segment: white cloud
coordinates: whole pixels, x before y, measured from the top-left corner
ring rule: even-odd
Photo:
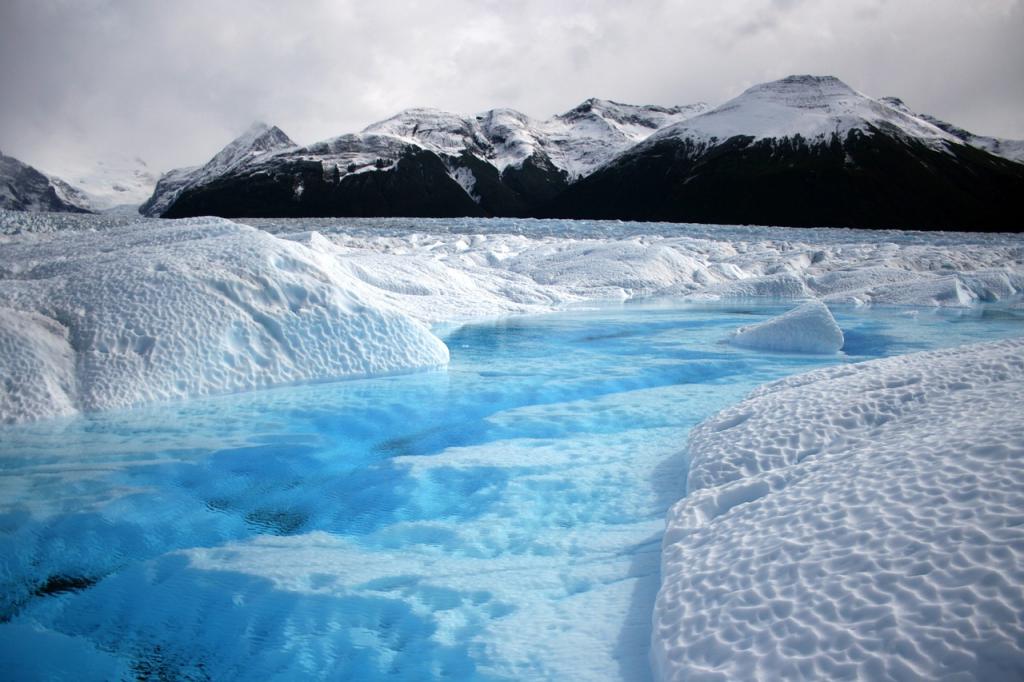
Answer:
[[[923,1],[736,0],[726,3],[668,0],[628,3],[599,0],[588,2],[493,1],[403,2],[327,1],[296,3],[181,0],[174,2],[8,0],[0,4],[0,87],[4,100],[0,129],[0,149],[56,173],[68,164],[116,153],[141,155],[159,169],[203,161],[255,118],[276,123],[300,143],[357,130],[406,106],[426,105],[467,112],[507,105],[541,117],[565,110],[591,95],[644,103],[722,102],[754,83],[796,73],[833,73],[869,95],[900,95],[909,105],[981,133],[1024,137],[1024,81],[1018,72],[1024,60],[1024,7],[1019,0]]]

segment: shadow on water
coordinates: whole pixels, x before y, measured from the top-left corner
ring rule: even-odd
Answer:
[[[434,613],[413,610],[407,597],[388,597],[386,585],[359,592],[332,588],[332,580],[308,581],[319,589],[290,590],[267,578],[244,572],[193,567],[186,556],[171,554],[128,569],[68,598],[59,618],[51,624],[51,630],[71,637],[90,636],[98,649],[113,654],[129,668],[131,676],[140,680],[210,680],[246,678],[384,680],[416,681],[433,679],[488,680],[477,667],[487,660],[468,643],[481,623],[468,621],[449,644],[439,643],[436,637],[445,605],[471,601],[485,605],[490,596],[478,593],[431,593],[413,585],[405,589],[419,590],[420,601],[439,606]],[[74,663],[51,661],[56,668]],[[18,678],[17,669],[4,672]],[[106,625],[119,622],[117,630]]]
[[[620,668],[621,679],[647,682],[652,679],[649,655],[653,623],[653,610],[661,579],[660,569],[663,532],[659,532],[632,548],[633,555],[628,574],[636,578],[623,627],[617,639],[615,652]],[[680,443],[678,449],[659,463],[654,469],[649,480],[655,495],[656,505],[664,519],[670,507],[686,495],[686,484],[689,461],[685,443]]]

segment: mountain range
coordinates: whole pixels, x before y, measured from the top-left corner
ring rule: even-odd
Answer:
[[[469,117],[432,109],[408,109],[357,132],[301,147],[277,127],[256,123],[202,166],[176,169],[162,175],[140,213],[171,218],[210,214],[231,217],[393,216],[426,217],[483,216],[545,217],[789,225],[1017,231],[1022,225],[1018,196],[1024,196],[1024,142],[979,136],[928,115],[916,113],[897,98],[872,99],[831,76],[794,76],[754,86],[714,109],[702,103],[675,107],[641,106],[594,99],[544,121],[510,109],[494,109]],[[93,208],[52,178],[53,193],[74,208]]]

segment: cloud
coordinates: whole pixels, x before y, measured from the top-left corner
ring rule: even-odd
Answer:
[[[139,154],[158,169],[202,162],[256,118],[278,124],[297,141],[306,142],[356,130],[407,106],[434,106],[467,113],[505,105],[545,118],[591,96],[646,103],[722,102],[757,82],[796,73],[831,73],[870,95],[899,95],[911,106],[981,133],[1024,137],[1024,82],[1018,68],[1024,61],[1024,8],[1019,0],[922,1],[735,0],[729,3],[665,0],[638,3],[528,0],[421,2],[310,1],[302,3],[179,0],[173,3],[146,3],[123,0],[7,0],[0,4],[0,87],[4,100],[0,124],[0,149],[54,172],[98,158]]]

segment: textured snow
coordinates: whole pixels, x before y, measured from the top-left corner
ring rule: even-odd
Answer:
[[[262,231],[220,219],[129,222],[121,216],[81,216],[0,212],[0,308],[5,308],[3,343],[25,348],[2,358],[11,377],[4,399],[3,420],[12,421],[217,392],[434,365],[444,362],[445,347],[422,325],[453,324],[520,313],[538,313],[575,305],[663,296],[701,301],[815,299],[831,304],[966,307],[980,302],[1013,301],[1024,292],[1024,245],[1018,236],[937,234],[556,221],[475,220],[253,221]],[[817,320],[818,336],[790,332],[788,348],[835,352],[835,340]]]
[[[0,363],[5,381],[0,401],[0,421],[7,422],[200,395],[243,390],[283,383],[366,375],[442,365],[449,359],[446,347],[427,328],[392,309],[356,277],[312,248],[224,220],[209,219],[148,225],[146,230],[118,227],[102,233],[63,232],[57,238],[33,239],[5,245],[0,260],[6,276],[0,280]]]
[[[656,600],[651,661],[659,679],[1019,679],[1024,673],[1024,591],[1024,438],[1020,429],[1018,399],[1024,389],[1024,340],[1017,339],[827,368],[768,384],[695,428],[690,435],[689,495],[670,510],[663,546],[662,587]]]
[[[745,326],[737,330],[730,339],[732,344],[750,349],[784,352],[826,354],[838,352],[842,348],[844,340],[842,331],[826,305],[819,300],[812,300],[779,316],[755,325]]]
[[[1024,289],[1024,244],[1020,236],[558,221],[474,220],[253,220],[262,230],[218,218],[172,221],[0,212],[0,421],[13,421],[279,384],[437,366],[448,359],[447,349],[425,326],[613,300],[669,295],[697,300],[814,299],[788,314],[747,331],[756,348],[809,341],[832,353],[844,343],[824,303],[968,306],[981,302],[1018,300]],[[669,513],[652,644],[653,668],[664,679],[1019,678],[1024,672],[1020,547],[1024,545],[1024,448],[1015,401],[1024,388],[1024,339],[826,369],[767,385],[691,432],[689,495]],[[243,598],[257,613],[275,613],[260,576],[286,587],[289,595],[338,569],[369,581],[381,556],[324,533],[256,542],[256,554],[214,547],[187,550],[188,561],[217,570],[232,564],[253,578],[234,593],[205,581],[182,627],[198,633],[213,612],[233,623],[231,609],[206,607]],[[164,627],[165,599],[185,590],[181,555],[171,554],[87,590],[72,626],[93,633],[112,616],[147,635]],[[600,433],[573,451],[499,445],[401,461],[418,472],[575,458],[606,478],[602,456],[635,475],[637,441]],[[494,603],[503,610],[527,585],[532,592],[567,593],[573,622],[585,623],[583,639],[607,641],[611,628],[588,620],[592,596],[559,573],[536,578],[542,559],[527,552],[508,565],[513,581]],[[69,652],[103,670],[116,670],[117,662],[82,640],[15,625],[0,652],[0,662],[19,647]],[[504,659],[530,663],[520,636],[539,621],[524,609],[497,624]],[[458,557],[430,579],[473,595],[488,581],[473,562]],[[395,550],[384,557],[398,574],[420,574],[443,546],[419,554]],[[530,418],[564,429],[565,414],[605,419],[589,402]],[[611,567],[595,580],[624,595],[632,587]],[[461,612],[434,608],[436,594],[424,592],[423,602],[456,630]],[[274,646],[283,646],[295,622],[274,617]],[[483,550],[494,527],[488,517],[481,526],[460,525],[459,532],[480,533]],[[263,649],[250,652],[260,669],[270,665]],[[653,394],[645,411],[671,404]],[[580,541],[560,527],[550,537]]]
[[[873,99],[855,90],[835,77],[802,75],[755,85],[737,97],[705,113],[660,130],[649,138],[650,144],[666,139],[687,139],[709,145],[737,136],[746,136],[757,139],[802,137],[806,140],[825,139],[837,134],[842,139],[852,130],[870,131],[871,127],[901,134],[909,138],[941,146],[942,142],[957,142],[961,141],[937,126],[904,110],[896,109],[882,101]]]

